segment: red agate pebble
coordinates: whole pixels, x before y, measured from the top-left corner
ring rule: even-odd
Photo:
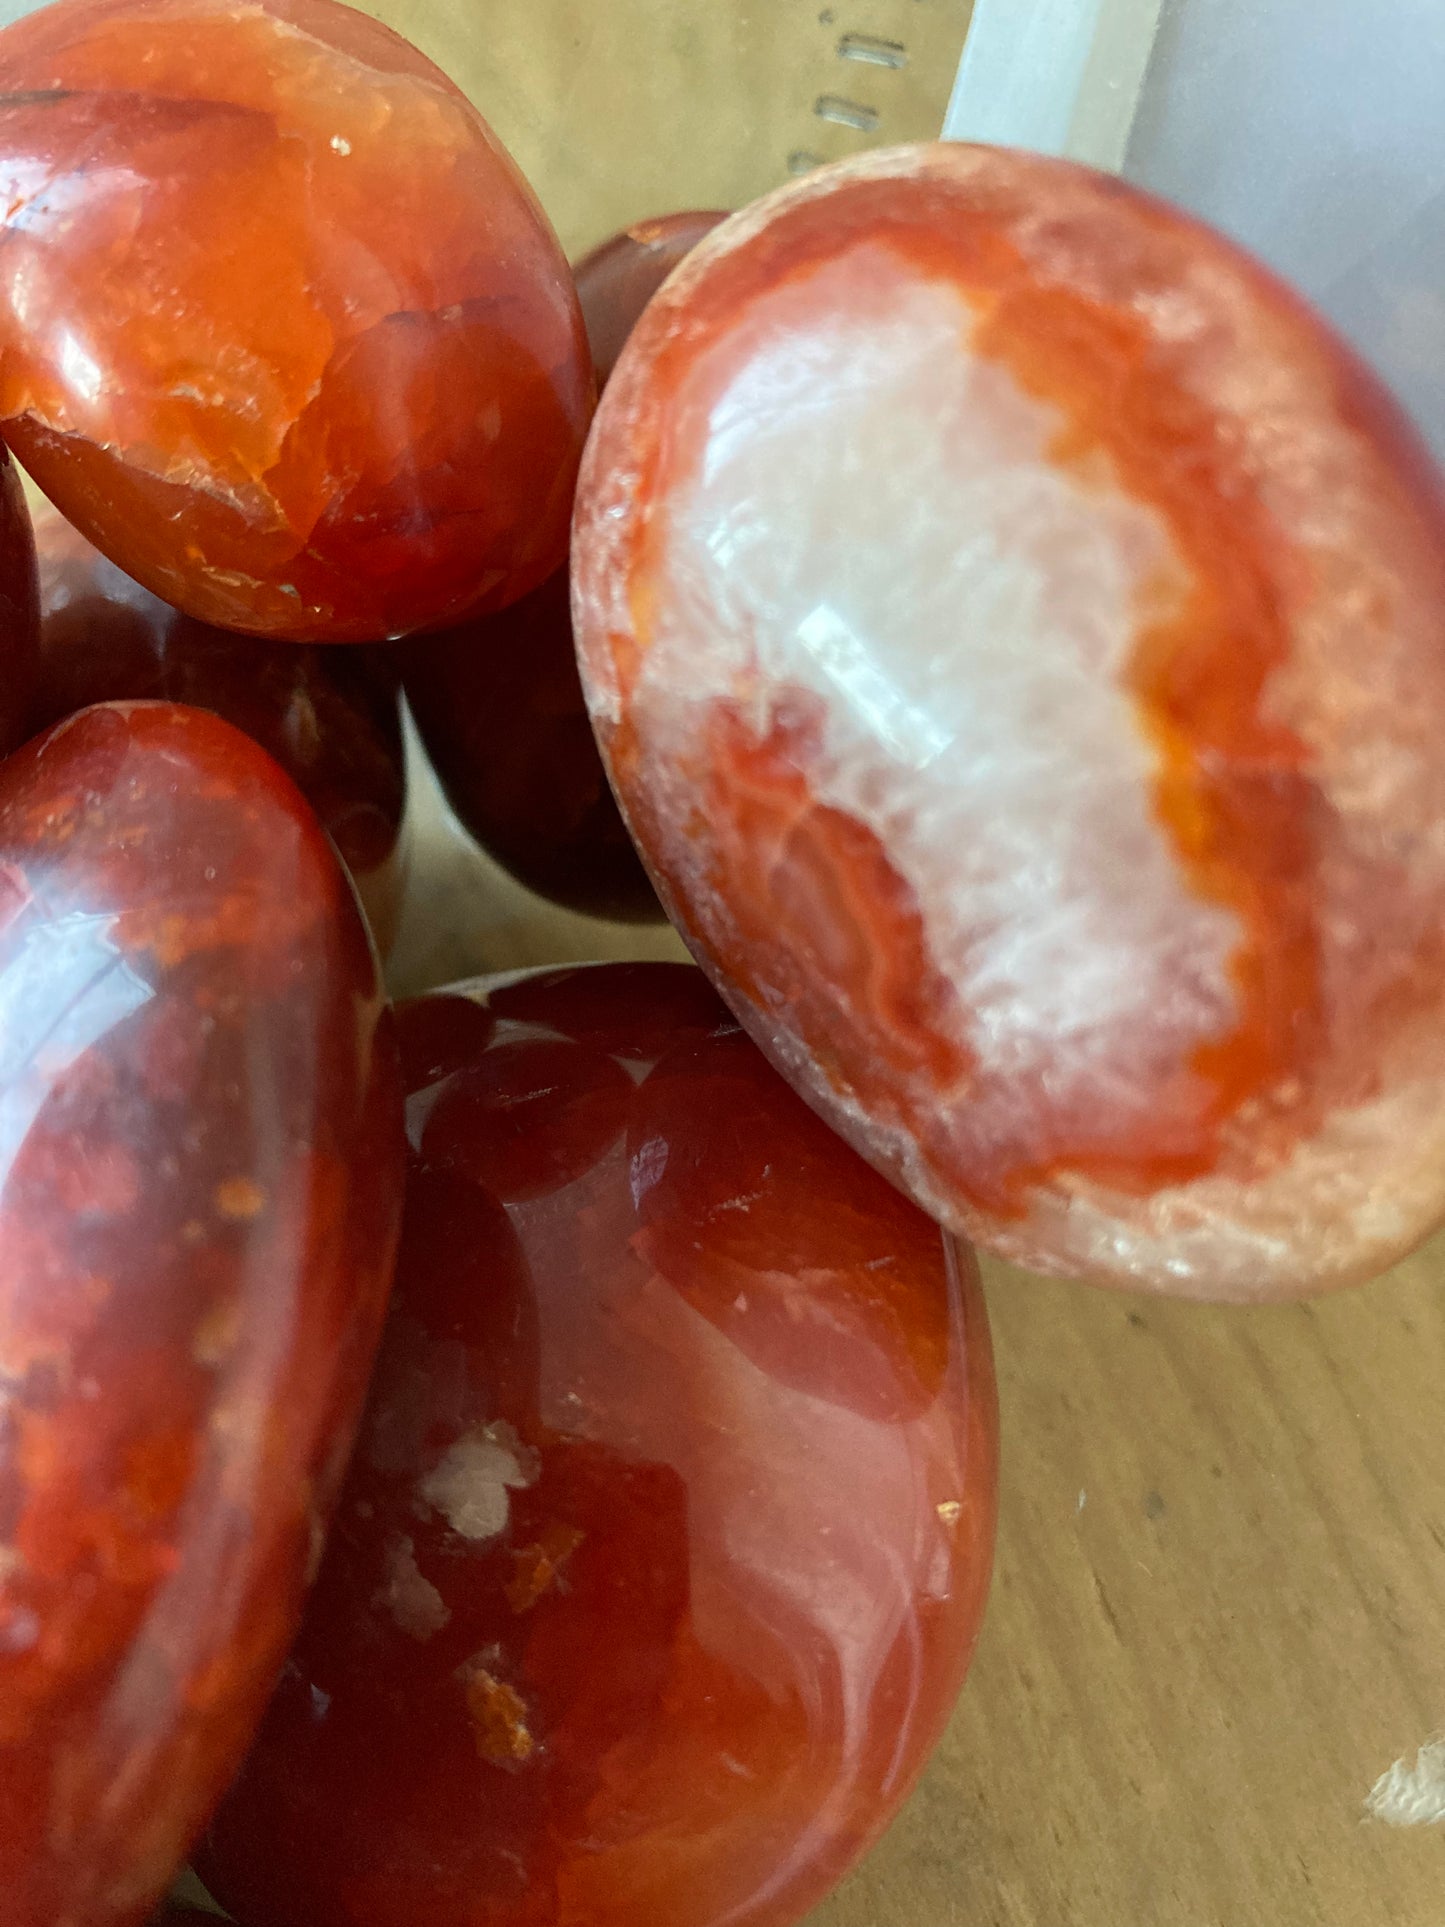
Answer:
[[[640,221],[594,248],[577,263],[573,271],[599,386],[604,388],[632,331],[652,297],[697,244],[728,217],[723,211],[688,210]]]
[[[28,727],[37,731],[92,703],[120,699],[161,699],[212,710],[252,736],[279,762],[311,803],[355,882],[379,947],[385,954],[395,933],[405,879],[405,767],[396,672],[381,649],[335,650],[242,637],[183,616],[116,568],[51,508],[35,517],[41,600],[41,661]]]
[[[0,1918],[10,1927],[128,1927],[145,1919],[241,1757],[293,1634],[352,1437],[380,1328],[399,1219],[404,1147],[394,1038],[355,898],[311,811],[285,776],[249,738],[201,710],[144,703],[92,707],[16,752],[0,768]]]
[[[39,620],[36,554],[29,515],[20,478],[7,452],[0,446],[0,757],[18,745],[26,735],[37,667],[39,643]]]
[[[328,0],[59,0],[0,31],[0,177],[6,208],[0,275],[0,430],[58,508],[126,572],[189,614],[224,627],[300,641],[377,641],[504,605],[542,581],[565,556],[572,487],[594,392],[574,291],[557,241],[521,176],[468,100],[436,67],[384,25]]]
[[[1445,1215],[1445,492],[1439,475],[1377,381],[1294,294],[1222,237],[1114,179],[1037,156],[952,145],[869,154],[784,189],[703,242],[650,307],[620,362],[589,445],[574,532],[574,611],[585,682],[610,775],[666,906],[753,1036],[821,1113],[933,1214],[1024,1264],[1110,1283],[1249,1299],[1356,1280],[1395,1259]]]
[[[467,831],[520,882],[566,908],[622,921],[660,921],[662,910],[623,824],[597,754],[577,672],[571,621],[569,575],[566,567],[512,608],[433,639],[416,639],[403,653],[407,699],[447,799]],[[722,213],[689,211],[637,224],[587,255],[574,272],[599,383],[606,383],[625,339],[653,294],[693,245],[726,217]]]
[[[306,1623],[249,1761],[213,1823],[199,1866],[210,1891],[252,1927],[718,1927],[774,1927],[797,1920],[887,1826],[940,1733],[964,1674],[982,1611],[994,1529],[996,1414],[986,1326],[973,1260],[845,1147],[791,1094],[689,966],[625,965],[554,971],[496,991],[452,991],[402,1007],[412,1157],[397,1292],[368,1416]]]

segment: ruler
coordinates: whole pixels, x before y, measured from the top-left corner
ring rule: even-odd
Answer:
[[[368,0],[368,8],[419,43],[470,93],[529,175],[571,255],[639,219],[684,207],[735,207],[818,164],[880,145],[950,136],[1032,147],[1110,166],[1120,165],[1157,21],[1160,0]]]
[[[940,136],[974,15],[973,0],[370,0],[367,8],[414,39],[470,93],[531,179],[571,255],[639,219],[684,207],[736,207],[817,164],[880,145]]]

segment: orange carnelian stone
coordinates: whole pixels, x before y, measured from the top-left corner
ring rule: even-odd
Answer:
[[[827,1119],[934,1214],[1022,1263],[1108,1282],[1245,1299],[1359,1279],[1406,1251],[1445,1214],[1445,486],[1382,389],[1312,312],[1225,239],[1109,177],[1023,154],[943,145],[876,154],[809,176],[702,243],[644,317],[609,387],[582,480],[574,542],[574,606],[584,678],[613,782],[666,904],[749,1030]]]
[[[397,1295],[363,1434],[305,1626],[253,1752],[206,1840],[202,1878],[251,1927],[776,1927],[799,1918],[881,1833],[920,1771],[962,1680],[982,1611],[994,1525],[996,1415],[986,1328],[973,1259],[867,1168],[792,1095],[687,965],[633,965],[557,971],[493,992],[444,993],[402,1008],[412,1155]]]
[[[332,0],[60,0],[0,32],[0,175],[6,208],[0,270],[0,430],[61,511],[128,573],[187,613],[220,626],[300,641],[379,640],[503,605],[539,583],[563,557],[576,466],[593,394],[573,287],[555,237],[522,178],[467,99],[423,56],[384,26]]]
[[[616,806],[596,749],[578,677],[571,624],[569,572],[565,567],[514,607],[431,640],[415,640],[403,653],[407,699],[447,799],[464,826],[518,881],[567,908],[625,921],[656,921],[663,915]],[[718,212],[686,212],[638,224],[600,247],[577,265],[576,283],[599,381],[605,384],[628,333],[659,286],[696,242],[726,217]]]
[[[7,452],[0,448],[0,757],[25,739],[38,660],[39,622],[36,556],[30,519],[20,478]]]
[[[94,702],[157,698],[211,710],[250,735],[280,763],[314,808],[351,874],[383,955],[392,943],[405,881],[405,766],[396,675],[382,649],[331,650],[241,637],[182,616],[111,564],[51,508],[35,518],[40,570],[41,658],[26,734],[37,731]]]
[[[381,1323],[400,1213],[404,1147],[394,1039],[366,934],[347,881],[312,814],[285,775],[246,736],[199,710],[148,704],[93,707],[15,753],[0,769],[0,1919],[9,1927],[126,1927],[145,1919],[242,1754],[291,1638],[351,1440]]]

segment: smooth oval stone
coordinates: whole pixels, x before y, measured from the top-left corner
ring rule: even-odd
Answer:
[[[986,1323],[973,1260],[803,1107],[688,965],[624,965],[555,971],[487,993],[464,988],[402,1007],[412,1154],[397,1293],[365,1425],[307,1620],[254,1749],[207,1837],[198,1867],[210,1890],[250,1927],[722,1927],[787,1927],[816,1902],[882,1831],[911,1788],[958,1694],[983,1611],[994,1533],[997,1418]]]
[[[573,537],[573,608],[584,686],[618,801],[671,918],[755,1039],[822,1115],[932,1215],[1019,1264],[1120,1286],[1231,1299],[1262,1299],[1355,1282],[1398,1259],[1445,1217],[1445,481],[1387,393],[1316,313],[1229,240],[1113,178],[1037,155],[945,143],[862,155],[785,188],[704,238],[650,304],[609,381],[584,465]]]
[[[145,1918],[240,1759],[294,1633],[360,1407],[390,1285],[405,1152],[395,1042],[369,940],[348,883],[310,809],[280,769],[246,736],[201,710],[145,703],[88,708],[0,765],[0,1918],[10,1927],[126,1927]]]
[[[0,31],[0,179],[6,203],[6,246],[0,266],[0,425],[12,450],[58,508],[128,574],[189,614],[224,627],[300,641],[379,641],[504,605],[541,581],[564,560],[574,478],[595,392],[574,290],[558,241],[525,181],[469,100],[432,63],[389,28],[334,0],[59,0]]]

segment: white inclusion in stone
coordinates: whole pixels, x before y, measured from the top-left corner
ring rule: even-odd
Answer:
[[[423,1642],[445,1627],[451,1615],[438,1589],[421,1573],[416,1560],[414,1543],[409,1537],[400,1536],[388,1543],[386,1550],[386,1582],[377,1596],[377,1603],[386,1609],[397,1626],[413,1638]]]
[[[426,1505],[441,1513],[455,1532],[473,1542],[495,1537],[505,1530],[510,1516],[509,1489],[525,1489],[535,1484],[540,1468],[537,1453],[524,1446],[511,1426],[501,1421],[465,1432],[421,1482],[417,1492]]]
[[[720,696],[742,702],[761,727],[770,691],[812,692],[825,709],[821,752],[809,772],[816,796],[872,826],[916,894],[934,960],[959,987],[973,1022],[965,1038],[986,1071],[1121,1097],[1237,1021],[1227,963],[1241,936],[1233,915],[1190,894],[1154,808],[1155,757],[1124,679],[1141,625],[1178,604],[1189,578],[1159,514],[1124,491],[1102,454],[1064,468],[1051,455],[1064,420],[995,361],[966,352],[974,316],[945,283],[914,278],[881,249],[861,246],[798,284],[759,299],[748,324],[764,338],[714,403],[700,469],[673,485],[665,566],[639,697],[664,756],[691,732],[693,706]]]

